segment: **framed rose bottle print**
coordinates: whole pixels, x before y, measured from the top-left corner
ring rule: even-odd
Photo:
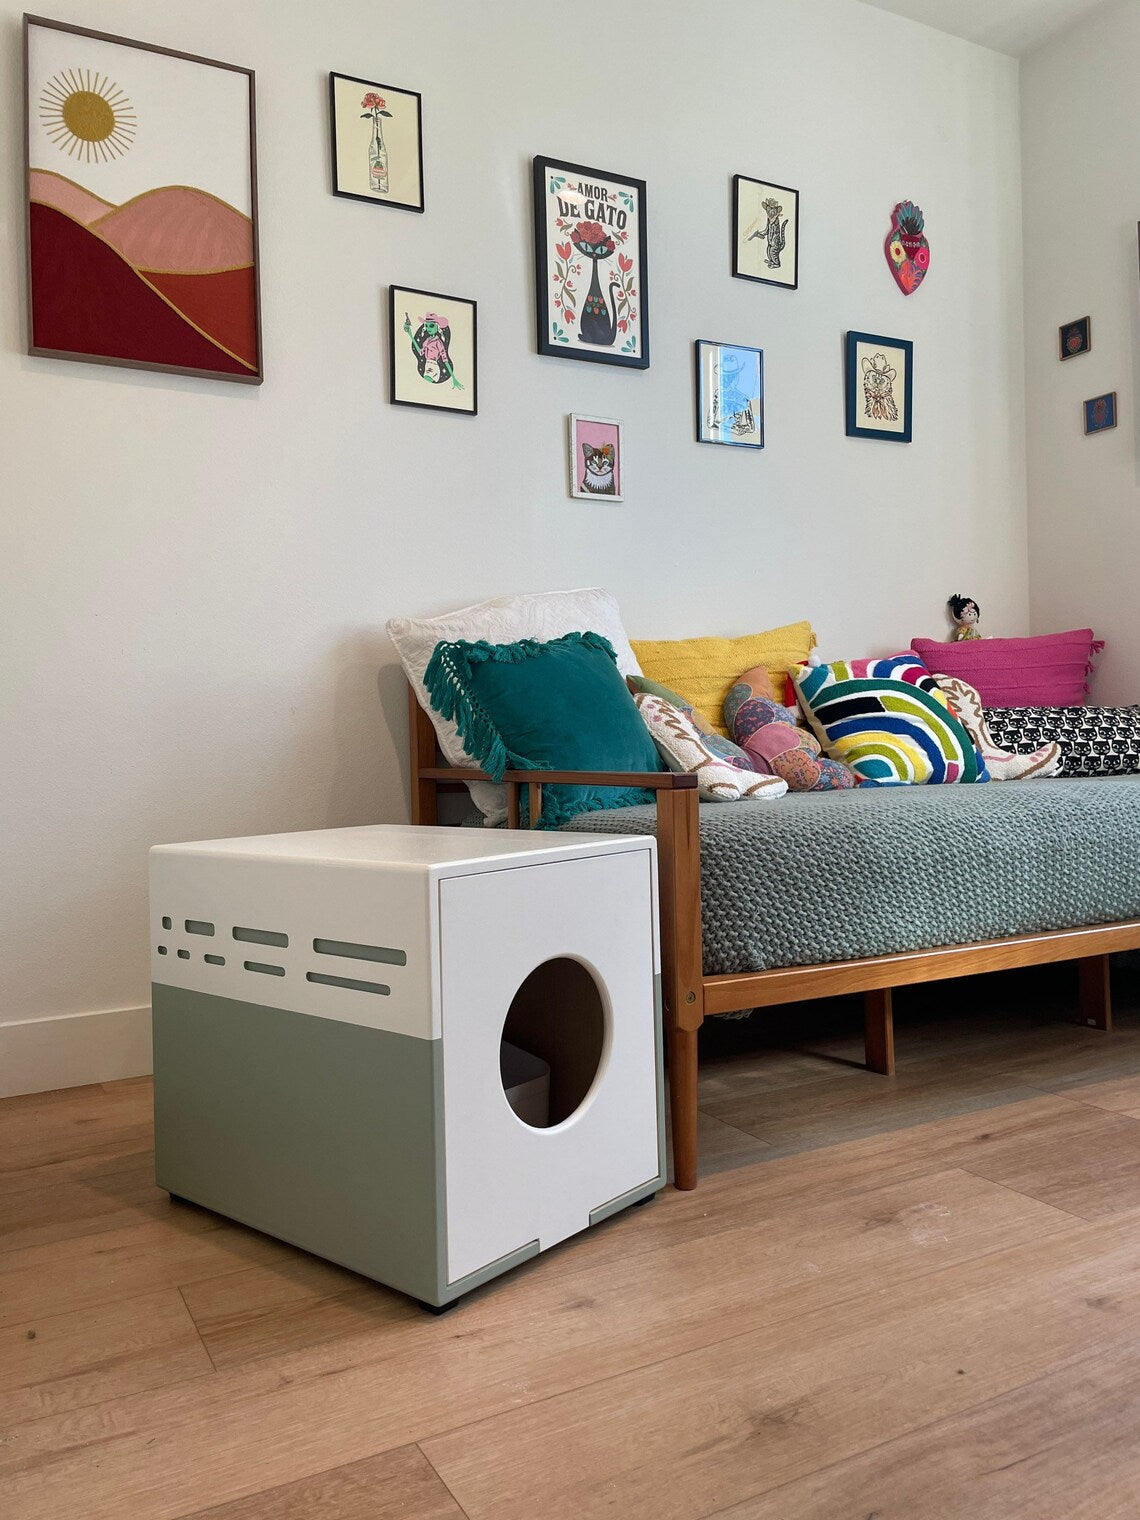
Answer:
[[[422,105],[420,93],[331,72],[329,77],[331,124],[333,194],[422,213],[425,208],[422,133]]]
[[[541,354],[642,369],[650,366],[644,181],[539,156],[533,161],[537,321],[537,350]]]

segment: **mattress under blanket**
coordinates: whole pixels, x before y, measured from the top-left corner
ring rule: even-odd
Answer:
[[[704,974],[712,975],[859,958],[1140,917],[1140,775],[791,794],[774,801],[701,804],[700,815]],[[655,806],[639,806],[580,816],[565,825],[567,831],[612,834],[653,834],[656,826]]]

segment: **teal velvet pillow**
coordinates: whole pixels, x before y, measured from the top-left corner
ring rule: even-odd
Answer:
[[[506,770],[596,770],[659,772],[665,767],[617,667],[613,648],[601,634],[571,633],[545,643],[527,639],[504,645],[462,641],[438,643],[425,672],[424,683],[433,709],[455,723],[466,750],[496,782]],[[605,788],[587,785],[550,785],[543,788],[542,828],[554,828],[581,813],[654,801],[654,793],[643,788]]]

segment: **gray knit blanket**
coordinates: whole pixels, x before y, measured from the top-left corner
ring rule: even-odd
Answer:
[[[1140,775],[790,794],[776,801],[701,804],[700,811],[704,973],[710,975],[843,960],[1140,917]],[[564,826],[568,832],[652,835],[657,822],[654,806],[638,806],[580,816]]]

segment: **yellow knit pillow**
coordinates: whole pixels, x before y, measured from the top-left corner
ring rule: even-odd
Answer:
[[[645,676],[685,697],[719,734],[729,735],[723,721],[723,702],[739,674],[758,664],[768,669],[778,701],[783,702],[785,677],[789,668],[806,661],[816,642],[810,623],[806,621],[733,639],[716,637],[662,641],[630,641]]]

